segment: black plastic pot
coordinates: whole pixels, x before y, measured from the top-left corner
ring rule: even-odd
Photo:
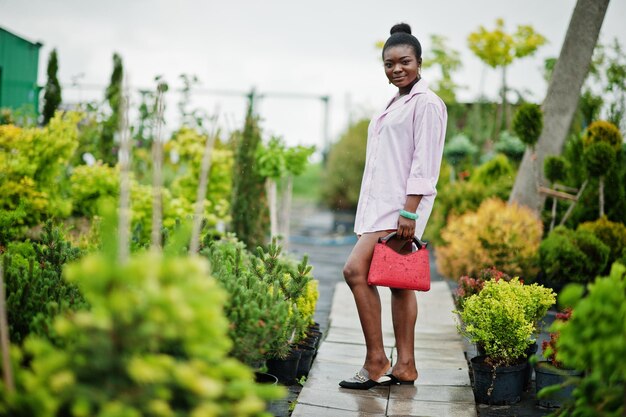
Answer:
[[[255,382],[261,384],[277,385],[278,381],[278,378],[272,374],[255,371]]]
[[[524,380],[524,391],[529,390],[531,386],[532,372],[533,371],[532,367],[528,361],[538,350],[538,345],[536,342],[528,346],[525,352],[526,360],[528,364],[525,371]]]
[[[558,369],[553,367],[546,361],[539,361],[535,367],[535,371],[536,393],[538,394],[540,390],[546,387],[554,385],[562,385],[568,378],[581,375],[581,372],[567,369]],[[562,386],[560,390],[550,393],[550,395],[544,398],[538,398],[538,405],[549,408],[556,408],[561,407],[564,402],[572,396],[573,385]]]
[[[292,385],[296,383],[296,379],[299,361],[301,356],[301,351],[299,350],[293,349],[286,358],[282,359],[278,358],[268,359],[266,363],[267,363],[268,372],[278,378],[279,383],[286,385]]]
[[[485,362],[486,357],[481,355],[471,359],[472,368],[474,379],[474,393],[477,403],[497,405],[512,404],[520,401],[524,385],[524,374],[528,363],[524,362],[518,365],[493,367]]]
[[[301,356],[298,365],[297,374],[297,378],[301,378],[303,376],[308,376],[312,363],[315,352],[315,348],[307,345],[300,345],[299,348],[301,351]]]

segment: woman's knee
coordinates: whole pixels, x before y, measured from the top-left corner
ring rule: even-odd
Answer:
[[[366,276],[364,279],[364,275],[360,268],[352,263],[348,262],[345,265],[343,269],[343,275],[346,282],[350,287],[357,285],[366,281]]]

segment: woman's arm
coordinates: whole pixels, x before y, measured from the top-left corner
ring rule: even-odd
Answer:
[[[397,236],[403,239],[412,239],[414,236],[416,224],[416,220],[412,220],[404,217],[399,215],[398,222]],[[408,195],[404,206],[404,210],[412,213],[416,212],[420,202],[422,198],[422,195]]]

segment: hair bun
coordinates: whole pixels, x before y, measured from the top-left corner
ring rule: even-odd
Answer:
[[[410,25],[404,23],[398,23],[400,24],[396,24],[391,28],[390,33],[391,36],[395,33],[403,33],[412,34]]]

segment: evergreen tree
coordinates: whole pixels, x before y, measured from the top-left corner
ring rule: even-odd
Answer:
[[[43,124],[47,125],[54,115],[62,100],[61,89],[57,76],[58,68],[58,62],[56,49],[54,49],[50,52],[47,69],[47,82],[45,87],[43,111]]]
[[[255,155],[262,138],[258,124],[258,120],[253,111],[253,94],[251,94],[244,127],[237,143],[234,167],[232,201],[231,209],[233,230],[241,241],[245,243],[247,247],[251,249],[264,244],[264,238],[268,222],[262,222],[266,212],[264,193],[264,181],[255,168]]]
[[[118,53],[113,53],[113,71],[111,77],[110,83],[106,90],[105,97],[109,105],[111,113],[108,119],[103,122],[102,132],[99,150],[99,158],[105,163],[111,166],[115,165],[117,161],[116,154],[114,147],[114,137],[119,128],[120,114],[120,106],[122,95],[123,67],[122,58]]]

